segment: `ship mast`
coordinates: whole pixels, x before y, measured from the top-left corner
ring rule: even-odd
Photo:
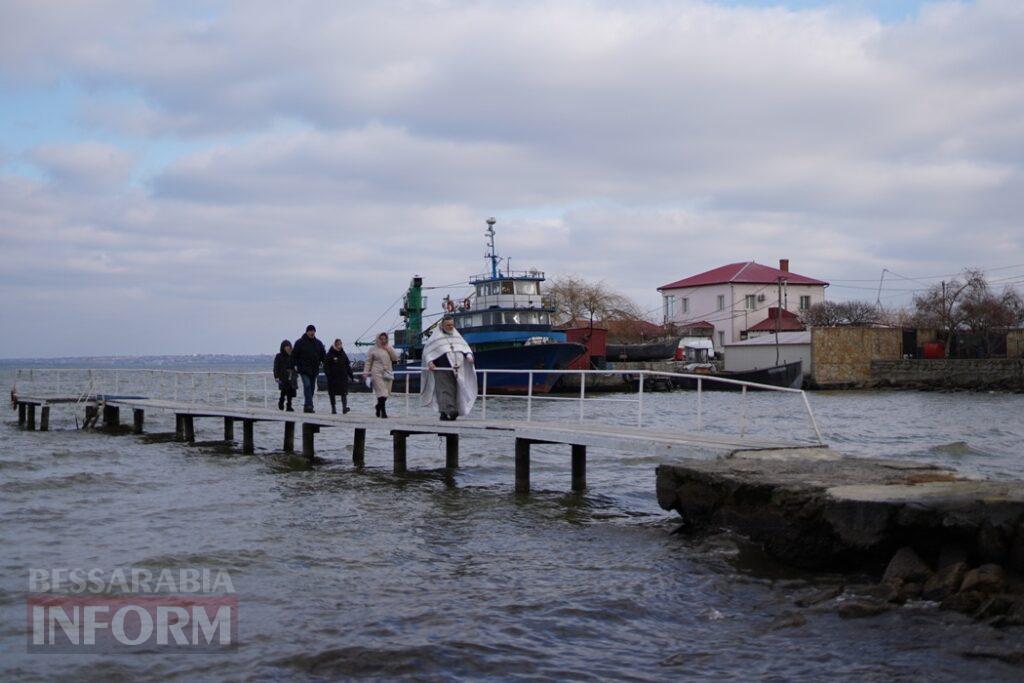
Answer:
[[[491,217],[486,222],[488,226],[486,233],[488,240],[488,253],[485,254],[485,258],[489,259],[491,264],[491,269],[492,279],[498,279],[498,268],[499,258],[496,252],[494,239],[495,235],[494,226],[496,222],[495,218]]]

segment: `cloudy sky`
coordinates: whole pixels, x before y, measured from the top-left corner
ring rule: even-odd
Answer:
[[[80,2],[33,0],[0,2],[0,357],[112,354],[270,352],[313,320],[324,336],[352,341],[400,296],[414,272],[433,285],[449,285],[484,269],[484,219],[498,218],[498,250],[516,266],[604,280],[650,309],[659,306],[656,286],[730,261],[790,259],[794,271],[832,281],[831,298],[874,298],[883,267],[915,281],[887,275],[885,302],[899,305],[918,288],[967,266],[981,266],[1003,281],[1024,280],[1024,1],[934,2],[903,0],[457,2]],[[394,323],[394,311],[373,328]]]

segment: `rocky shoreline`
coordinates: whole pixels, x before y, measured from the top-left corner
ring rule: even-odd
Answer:
[[[751,539],[777,560],[800,568],[864,572],[879,579],[877,585],[836,602],[839,615],[848,618],[872,616],[909,601],[926,600],[999,626],[1024,626],[1024,482],[969,479],[950,469],[908,461],[844,457],[824,447],[778,451],[741,451],[717,460],[686,460],[657,467],[657,498],[662,508],[679,512],[686,532],[731,529]],[[832,599],[843,590],[827,595],[805,597],[808,605]]]

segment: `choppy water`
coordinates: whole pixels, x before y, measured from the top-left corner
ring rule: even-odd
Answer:
[[[347,677],[458,679],[739,679],[818,680],[829,677],[863,680],[1020,680],[1023,670],[993,659],[966,658],[962,652],[1021,646],[1022,630],[998,631],[922,604],[868,619],[843,621],[829,608],[796,609],[792,599],[808,587],[836,580],[782,569],[729,535],[692,540],[671,534],[677,519],[656,507],[653,474],[658,458],[591,450],[586,494],[570,494],[567,448],[535,446],[532,496],[514,496],[509,442],[463,439],[462,468],[452,475],[443,472],[443,445],[434,437],[411,438],[408,476],[392,475],[390,441],[370,432],[364,471],[353,470],[347,434],[325,430],[317,440],[319,462],[312,466],[278,452],[281,427],[257,425],[257,456],[244,456],[219,444],[220,422],[197,421],[199,444],[187,446],[164,439],[76,432],[68,409],[56,408],[51,433],[19,432],[10,411],[0,426],[0,560],[0,678],[323,679]],[[219,654],[33,655],[26,653],[24,625],[28,567],[170,567],[197,566],[230,568],[240,600],[240,647]],[[850,454],[906,457],[950,464],[981,474],[1024,477],[1024,395],[852,392],[811,395],[827,441]],[[752,394],[751,416],[760,434],[806,437],[808,431],[794,404]],[[685,427],[694,416],[692,392],[649,396],[644,415],[651,424]],[[729,429],[736,422],[736,395],[711,394],[704,405],[710,429]],[[610,420],[631,419],[624,404],[607,403],[587,410]],[[535,408],[535,417],[576,414],[572,403]],[[147,415],[148,432],[171,432],[172,416]],[[494,404],[488,410],[511,415],[523,406]],[[354,396],[355,409],[370,412],[370,397]]]

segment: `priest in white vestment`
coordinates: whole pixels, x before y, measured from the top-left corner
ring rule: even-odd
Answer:
[[[439,326],[430,334],[425,343],[422,356],[421,399],[424,406],[436,405],[442,421],[451,421],[469,414],[477,398],[477,384],[472,350],[455,327],[452,316],[445,316]]]

